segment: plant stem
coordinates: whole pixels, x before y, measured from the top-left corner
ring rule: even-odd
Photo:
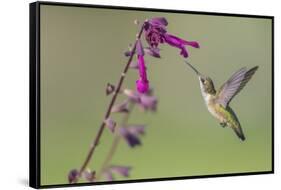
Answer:
[[[113,141],[110,149],[104,161],[100,170],[97,174],[96,180],[98,180],[100,179],[102,174],[108,166],[112,159],[117,149],[119,143],[121,139],[121,137],[116,135]],[[126,126],[127,123],[131,112],[132,112],[133,108],[135,104],[134,103],[130,103],[128,110],[128,111],[124,116],[121,123],[121,126]]]
[[[125,77],[131,63],[136,50],[136,46],[137,42],[140,38],[142,34],[144,27],[144,25],[142,25],[142,26],[139,33],[138,33],[136,41],[132,49],[132,53],[131,54],[120,78],[115,91],[108,107],[103,121],[101,124],[97,134],[91,145],[85,160],[82,165],[79,171],[77,179],[78,178],[80,178],[84,170],[85,170],[94,154],[96,148],[99,143],[101,137],[103,133],[105,127],[105,123],[104,120],[108,119],[109,115],[110,117],[111,110],[116,100],[123,83]],[[79,179],[75,180],[78,181],[78,180]]]

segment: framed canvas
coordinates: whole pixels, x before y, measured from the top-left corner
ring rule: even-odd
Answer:
[[[240,175],[265,174],[274,173],[274,106],[274,17],[269,16],[187,11],[78,4],[46,2],[35,2],[30,4],[30,186],[36,188],[58,187],[152,181]]]

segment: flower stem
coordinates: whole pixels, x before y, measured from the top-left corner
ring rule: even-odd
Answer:
[[[102,174],[106,169],[111,161],[117,149],[119,143],[121,139],[121,137],[116,135],[113,141],[110,149],[105,159],[99,172],[97,173],[96,180],[99,180],[101,178]],[[121,123],[122,126],[126,126],[127,123],[129,119],[130,113],[132,112],[134,105],[134,103],[130,103],[128,110],[128,111],[124,116]]]
[[[140,39],[144,28],[144,25],[142,25],[142,26],[138,34],[137,33],[137,38],[132,49],[132,52],[118,82],[117,86],[112,98],[108,107],[103,121],[101,124],[97,134],[92,143],[89,150],[85,160],[82,165],[79,171],[77,179],[78,178],[80,178],[84,170],[85,170],[94,154],[96,148],[99,143],[101,137],[103,133],[105,127],[105,123],[104,120],[108,119],[109,115],[110,117],[111,110],[116,100],[123,83],[125,77],[131,63],[136,50],[137,41]]]

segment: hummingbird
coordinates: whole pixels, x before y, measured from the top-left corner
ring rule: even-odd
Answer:
[[[247,83],[252,77],[258,68],[258,65],[248,70],[245,66],[236,72],[216,91],[214,84],[211,78],[203,75],[189,63],[185,61],[187,65],[189,65],[192,69],[197,75],[199,80],[201,93],[202,95],[208,110],[211,114],[211,115],[217,119],[222,127],[228,127],[232,128],[238,137],[243,141],[246,140],[238,118],[233,110],[229,105],[231,101],[244,87]]]

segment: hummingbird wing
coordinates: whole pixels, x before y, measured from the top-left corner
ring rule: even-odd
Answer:
[[[251,78],[258,68],[258,66],[256,66],[248,70],[244,67],[239,70],[232,75],[229,80],[226,81],[218,91],[216,95],[217,97],[217,102],[226,108],[229,103],[234,97],[236,95],[239,93]]]

